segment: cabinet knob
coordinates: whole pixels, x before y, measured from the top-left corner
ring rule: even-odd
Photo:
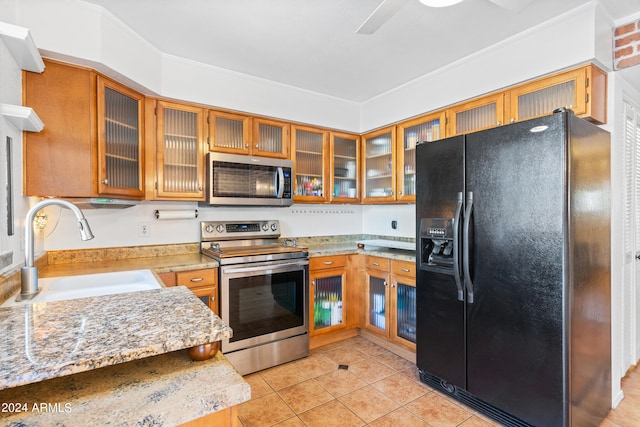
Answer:
[[[107,179],[105,179],[101,181],[103,183],[101,184],[108,185],[109,185],[109,180]]]
[[[215,296],[210,296],[210,298],[211,302],[215,302]]]
[[[401,191],[397,193],[400,195],[401,195],[404,193]]]
[[[259,144],[255,144],[255,148],[258,149],[259,148]]]
[[[389,285],[388,284],[386,280],[385,279],[384,284],[385,287]]]
[[[203,191],[203,187],[201,186],[198,187],[199,191]]]
[[[394,282],[392,282],[391,285],[392,288],[395,288],[396,287],[396,283]]]
[[[245,143],[245,148],[249,148],[249,144],[247,143]]]
[[[311,282],[311,285],[313,286],[317,285],[316,284],[315,280]]]

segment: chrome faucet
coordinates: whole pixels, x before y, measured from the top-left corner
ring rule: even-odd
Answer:
[[[25,266],[21,270],[21,291],[16,300],[32,299],[39,291],[38,286],[38,269],[34,265],[34,237],[33,222],[38,211],[47,206],[52,205],[59,205],[67,208],[73,211],[77,217],[81,239],[85,241],[90,240],[94,238],[88,223],[80,209],[72,203],[64,200],[56,199],[46,199],[37,203],[27,212],[25,228]]]

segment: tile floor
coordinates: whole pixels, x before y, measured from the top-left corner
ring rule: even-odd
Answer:
[[[239,406],[239,426],[250,427],[275,426],[316,426],[329,427],[370,426],[409,427],[413,426],[436,427],[458,426],[463,427],[499,426],[466,406],[437,392],[420,382],[414,364],[361,337],[356,337],[312,350],[309,357],[246,376],[245,378],[252,388],[252,400]],[[623,381],[623,388],[626,397],[616,410],[612,411],[600,427],[623,427],[640,426],[640,370],[630,371]],[[348,369],[341,369],[340,365],[348,365]]]

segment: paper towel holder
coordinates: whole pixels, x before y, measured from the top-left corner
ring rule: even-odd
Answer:
[[[193,219],[198,218],[198,209],[194,210],[170,210],[166,211],[160,210],[155,210],[154,213],[155,218],[159,220],[164,219]]]

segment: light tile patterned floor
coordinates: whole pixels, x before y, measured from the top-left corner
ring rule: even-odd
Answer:
[[[450,426],[469,427],[485,427],[498,425],[467,407],[434,390],[420,382],[414,364],[361,337],[355,337],[313,350],[307,358],[259,372],[245,377],[252,389],[252,400],[239,406],[239,425],[246,427],[281,426],[297,426],[348,427],[353,426],[396,427],[446,427]],[[632,370],[622,381],[625,398],[616,410],[612,411],[600,427],[640,427],[640,370]],[[338,365],[348,365],[348,369],[340,369]]]

